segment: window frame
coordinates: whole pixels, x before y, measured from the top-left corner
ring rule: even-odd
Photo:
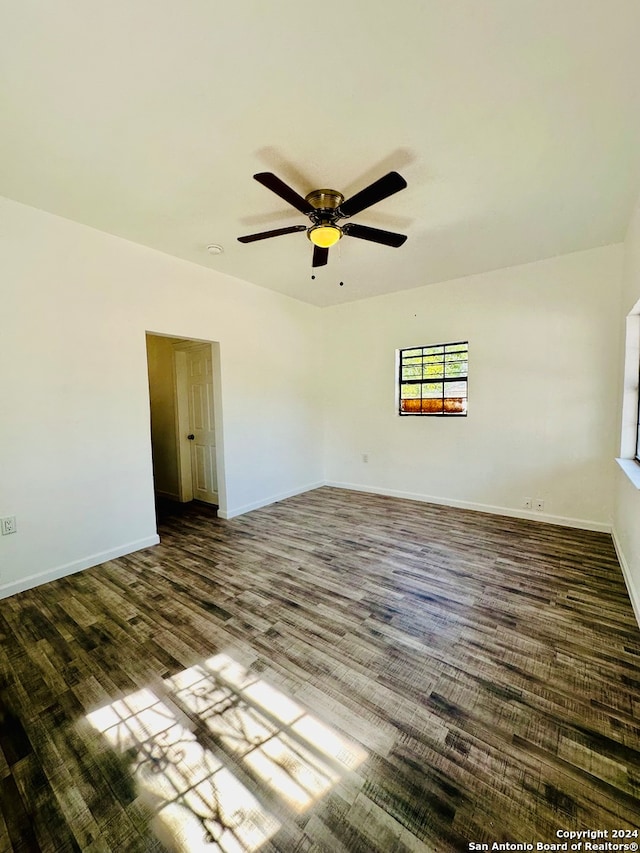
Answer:
[[[412,346],[402,347],[397,350],[397,371],[396,375],[397,387],[396,413],[401,417],[468,417],[468,399],[469,379],[468,375],[469,345],[468,339],[462,341],[450,341],[445,343],[423,344]],[[433,379],[433,382],[442,383],[442,397],[433,399],[441,399],[443,403],[443,411],[419,411],[411,412],[402,410],[402,385],[424,383],[424,377],[418,380],[414,379],[403,379],[403,354],[415,350],[422,350],[421,358],[424,358],[424,350],[442,348],[442,361],[444,365],[447,348],[453,348],[462,346],[466,347],[466,359],[467,367],[466,374],[462,377],[445,377]],[[444,411],[444,402],[447,398],[443,395],[447,383],[464,382],[465,386],[465,411]],[[431,399],[421,397],[420,399]]]
[[[639,357],[637,366],[638,370],[637,400],[635,426],[636,430],[634,459],[636,463],[640,464],[640,359]]]
[[[640,459],[637,455],[640,412],[639,376],[640,368],[640,299],[626,316],[625,327],[624,361],[623,378],[620,444],[619,456],[615,459],[621,469],[635,488],[640,490]]]

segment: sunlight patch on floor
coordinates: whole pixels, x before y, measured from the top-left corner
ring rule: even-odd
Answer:
[[[168,706],[159,700],[151,690],[143,689],[86,716],[90,722],[119,753],[134,749],[133,775],[148,800],[156,810],[156,830],[158,835],[170,837],[172,848],[180,853],[194,853],[198,851],[223,851],[227,853],[253,853],[280,828],[280,824],[264,809],[258,801],[212,753],[201,746],[194,735],[180,724]]]
[[[185,670],[165,682],[185,708],[198,714],[213,734],[229,749],[242,756],[243,762],[297,811],[302,811],[332,787],[346,771],[354,770],[366,757],[366,752],[356,744],[342,737],[308,713],[303,707],[225,654],[219,654],[198,665]]]
[[[181,853],[196,851],[222,851],[226,853],[253,853],[280,828],[280,824],[229,768],[229,753],[237,757],[254,780],[265,785],[265,793],[284,801],[295,813],[303,812],[364,761],[368,754],[357,744],[346,739],[306,711],[303,707],[225,654],[218,654],[165,680],[155,693],[146,687],[87,715],[90,724],[104,736],[115,750],[133,753],[133,774],[155,811],[158,835],[171,838],[172,848]],[[217,743],[221,748],[215,753],[203,746],[189,727],[188,720],[203,723],[211,736],[213,749]],[[166,702],[156,694],[165,692]]]

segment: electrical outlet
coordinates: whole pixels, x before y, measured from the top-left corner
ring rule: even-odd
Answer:
[[[362,462],[364,463],[368,463],[369,459],[368,453],[363,453],[362,456]]]
[[[528,497],[524,499],[524,508],[527,509],[532,509],[532,498]]]
[[[542,499],[536,499],[535,502],[535,510],[539,511],[543,511],[544,509],[544,500]]]
[[[0,526],[2,535],[6,535],[10,534],[15,533],[17,529],[16,524],[16,516],[10,516],[8,517],[4,517],[0,519]]]

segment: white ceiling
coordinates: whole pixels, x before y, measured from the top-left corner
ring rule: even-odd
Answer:
[[[294,0],[181,0],[5,0],[0,11],[0,194],[318,305],[328,305],[621,241],[640,185],[640,1],[628,0],[325,0],[321,4]],[[303,232],[243,246],[236,236],[309,221],[251,178],[256,171],[273,171],[303,195],[317,187],[332,187],[349,196],[393,168],[405,177],[409,188],[354,217],[352,221],[409,234],[399,250],[345,237],[330,253],[329,265],[311,278],[312,247]],[[212,258],[205,249],[212,242],[224,245],[224,254]]]

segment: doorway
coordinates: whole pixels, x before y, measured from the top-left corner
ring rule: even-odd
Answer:
[[[215,342],[171,337],[148,332],[146,336],[151,418],[151,439],[156,500],[186,503],[194,500],[224,509],[225,499],[222,435],[219,344]]]

